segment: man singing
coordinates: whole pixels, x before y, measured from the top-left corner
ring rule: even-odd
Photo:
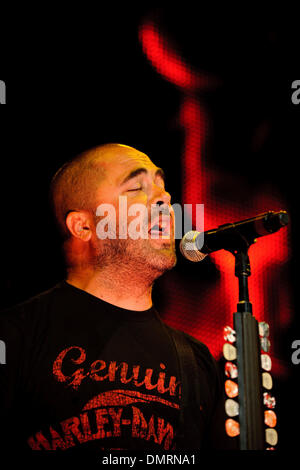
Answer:
[[[165,188],[163,170],[155,165],[147,155],[131,147],[119,144],[107,144],[87,151],[62,166],[52,179],[50,193],[51,204],[61,234],[67,277],[52,289],[0,314],[0,338],[6,343],[7,363],[0,365],[0,424],[1,444],[16,450],[71,452],[79,450],[123,450],[168,451],[188,449],[225,448],[227,444],[224,429],[222,387],[215,362],[205,345],[188,335],[172,329],[163,323],[152,303],[152,285],[158,277],[175,266],[174,218],[169,195]],[[144,210],[137,223],[137,207]],[[134,229],[143,236],[132,236]]]

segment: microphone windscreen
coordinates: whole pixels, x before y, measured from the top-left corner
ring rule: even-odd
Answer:
[[[201,252],[197,246],[196,239],[197,236],[201,233],[197,231],[190,231],[185,234],[180,243],[180,250],[183,256],[187,259],[193,262],[198,262],[203,260],[207,255]]]

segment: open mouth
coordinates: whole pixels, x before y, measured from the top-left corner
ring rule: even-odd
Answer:
[[[159,220],[156,220],[149,230],[150,237],[153,238],[170,238],[170,219],[159,218]]]

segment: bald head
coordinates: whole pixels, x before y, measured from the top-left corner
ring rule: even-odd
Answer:
[[[101,183],[105,178],[109,178],[109,165],[119,160],[124,156],[139,152],[133,148],[125,145],[112,143],[99,146],[84,152],[64,164],[56,173],[52,179],[50,187],[50,202],[60,231],[65,239],[69,237],[70,234],[65,223],[67,214],[71,211],[77,211],[84,210],[96,212],[95,194]]]
[[[139,274],[150,285],[156,277],[172,267],[176,261],[173,217],[170,221],[169,236],[157,238],[123,236],[125,227],[126,233],[131,234],[133,226],[142,231],[148,230],[153,206],[170,205],[171,198],[165,187],[163,170],[155,165],[147,155],[131,147],[119,144],[107,144],[86,151],[63,165],[54,176],[51,183],[51,202],[58,225],[64,238],[63,249],[66,265],[69,275],[81,278],[108,273],[114,278],[129,273]],[[124,207],[120,208],[120,196],[126,199],[125,218]]]

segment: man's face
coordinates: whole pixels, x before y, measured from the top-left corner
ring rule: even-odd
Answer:
[[[106,176],[99,186],[96,196],[97,208],[103,204],[109,204],[114,207],[116,216],[115,221],[114,239],[104,238],[99,238],[99,231],[95,241],[98,262],[99,267],[110,264],[127,266],[129,271],[133,269],[142,271],[145,276],[156,273],[156,277],[166,270],[172,268],[176,263],[174,232],[174,213],[171,206],[170,197],[165,188],[163,171],[152,162],[147,155],[130,148],[120,148],[120,153],[102,162],[106,172]],[[96,217],[96,224],[100,228],[103,212],[102,216]],[[134,208],[140,208],[144,210],[131,213]],[[143,238],[133,237],[138,232]],[[127,235],[124,239],[124,227]],[[104,217],[107,221],[107,212]],[[96,213],[100,215],[101,210]]]

